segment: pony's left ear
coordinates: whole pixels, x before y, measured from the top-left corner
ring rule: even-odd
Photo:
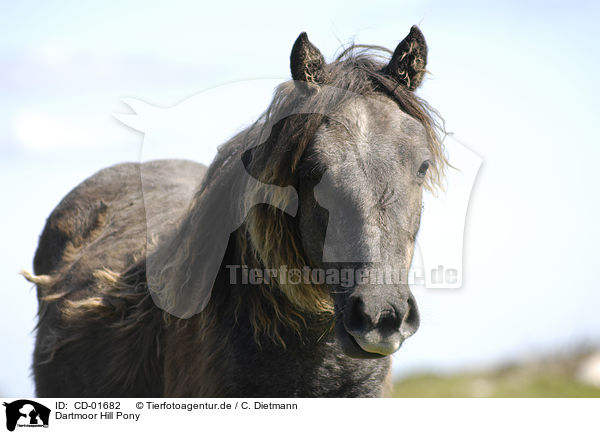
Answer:
[[[405,85],[409,90],[413,91],[418,88],[422,81],[426,71],[427,55],[428,51],[424,36],[417,26],[412,26],[409,33],[399,44],[395,50],[389,64],[383,68],[383,72],[393,77]]]
[[[324,78],[324,68],[326,63],[324,57],[317,47],[310,42],[307,36],[306,32],[302,32],[296,40],[293,46],[290,58],[290,67],[293,80],[298,81],[302,81],[310,83],[321,83]]]

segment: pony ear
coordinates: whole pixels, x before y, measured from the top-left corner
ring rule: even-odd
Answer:
[[[417,26],[412,26],[409,33],[399,44],[395,50],[391,59],[387,66],[383,68],[383,72],[393,77],[403,84],[411,91],[416,90],[421,83],[426,72],[427,54],[428,51],[424,36]]]
[[[310,42],[307,36],[306,32],[302,32],[296,40],[293,46],[290,58],[290,67],[293,80],[298,81],[302,81],[310,83],[317,83],[322,82],[325,63],[325,59],[319,49]]]

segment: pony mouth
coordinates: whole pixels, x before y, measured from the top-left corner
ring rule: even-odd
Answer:
[[[335,327],[336,331],[336,337],[345,354],[350,357],[360,359],[374,359],[383,358],[389,356],[379,353],[367,351],[360,346],[356,340],[345,328],[341,322],[337,322]]]

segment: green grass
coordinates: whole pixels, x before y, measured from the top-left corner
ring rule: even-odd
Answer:
[[[397,380],[394,384],[392,396],[397,397],[560,397],[578,397],[583,398],[600,397],[600,388],[582,382],[578,378],[581,367],[590,361],[589,357],[600,352],[600,349],[584,345],[579,345],[555,354],[540,356],[535,359],[507,364],[493,369],[464,371],[452,374],[441,374],[421,373]]]
[[[394,383],[393,397],[600,397],[600,389],[581,383],[569,375],[554,373],[532,373],[524,374],[517,372],[508,372],[506,373],[469,373],[450,375],[434,375],[430,374],[414,375]]]
[[[600,389],[581,383],[567,375],[545,374],[541,373],[525,376],[469,374],[445,375],[433,375],[429,374],[415,375],[396,382],[394,386],[393,396],[399,398],[415,397],[413,398],[487,397],[542,398],[546,397],[559,398],[575,397],[582,398],[600,398]]]

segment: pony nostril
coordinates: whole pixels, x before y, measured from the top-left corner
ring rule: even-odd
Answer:
[[[420,319],[417,306],[412,296],[407,300],[407,311],[404,316],[400,329],[402,335],[407,338],[413,335],[417,330],[420,324]]]
[[[362,299],[358,297],[350,297],[348,301],[347,312],[345,324],[348,331],[363,332],[369,329],[371,322],[366,311],[366,307]]]

